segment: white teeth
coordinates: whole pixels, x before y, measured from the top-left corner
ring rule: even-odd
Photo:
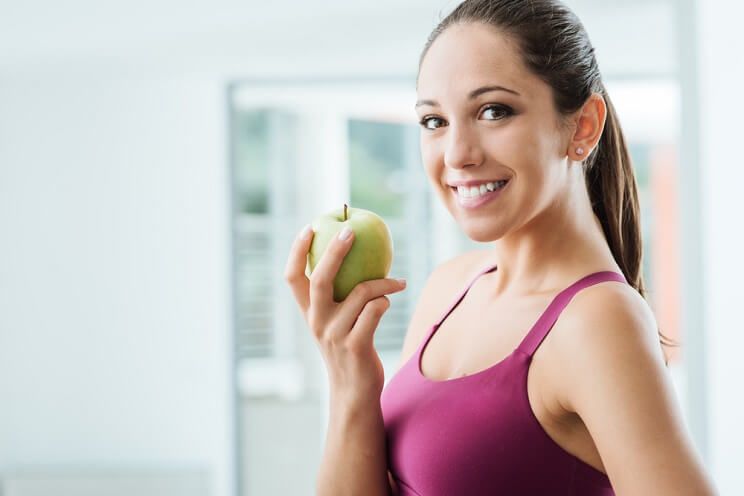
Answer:
[[[499,189],[505,185],[507,181],[496,181],[498,182],[493,182],[482,184],[479,186],[468,187],[462,186],[457,187],[458,195],[465,198],[469,198],[478,197],[489,192],[496,191],[494,190]]]

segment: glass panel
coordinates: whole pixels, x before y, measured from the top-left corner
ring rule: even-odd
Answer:
[[[404,180],[403,145],[403,125],[394,123],[367,121],[352,118],[349,122],[349,160],[351,184],[351,199],[352,205],[373,211],[384,218],[393,216],[398,217],[403,215],[405,185]]]
[[[235,192],[238,211],[242,213],[267,214],[269,210],[269,177],[266,165],[269,157],[268,142],[268,111],[264,110],[236,111],[234,118],[234,132]]]

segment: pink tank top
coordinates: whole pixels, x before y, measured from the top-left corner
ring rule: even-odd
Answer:
[[[615,494],[606,475],[563,449],[544,430],[532,411],[527,394],[527,372],[534,353],[572,297],[583,288],[606,281],[627,282],[623,275],[612,271],[597,272],[584,277],[556,295],[516,349],[504,359],[484,370],[465,376],[448,380],[430,380],[421,373],[421,357],[424,349],[443,321],[462,300],[478,277],[497,268],[493,266],[482,271],[471,281],[441,318],[432,327],[414,354],[387,383],[380,397],[386,435],[389,468],[399,487],[401,496],[515,495],[607,496]]]

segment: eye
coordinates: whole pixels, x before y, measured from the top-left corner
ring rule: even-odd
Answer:
[[[508,107],[500,105],[489,105],[484,108],[483,113],[489,112],[490,111],[494,111],[502,113],[502,118],[504,118],[513,115],[513,111]],[[489,119],[492,120],[501,120],[499,119]]]
[[[419,124],[425,129],[430,130],[437,129],[428,126],[428,123],[432,121],[443,121],[440,118],[431,116],[424,116],[419,122]]]

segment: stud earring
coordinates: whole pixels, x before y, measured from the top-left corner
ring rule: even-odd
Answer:
[[[584,149],[581,147],[580,147],[576,149],[576,153],[580,155],[582,155],[584,153]]]

